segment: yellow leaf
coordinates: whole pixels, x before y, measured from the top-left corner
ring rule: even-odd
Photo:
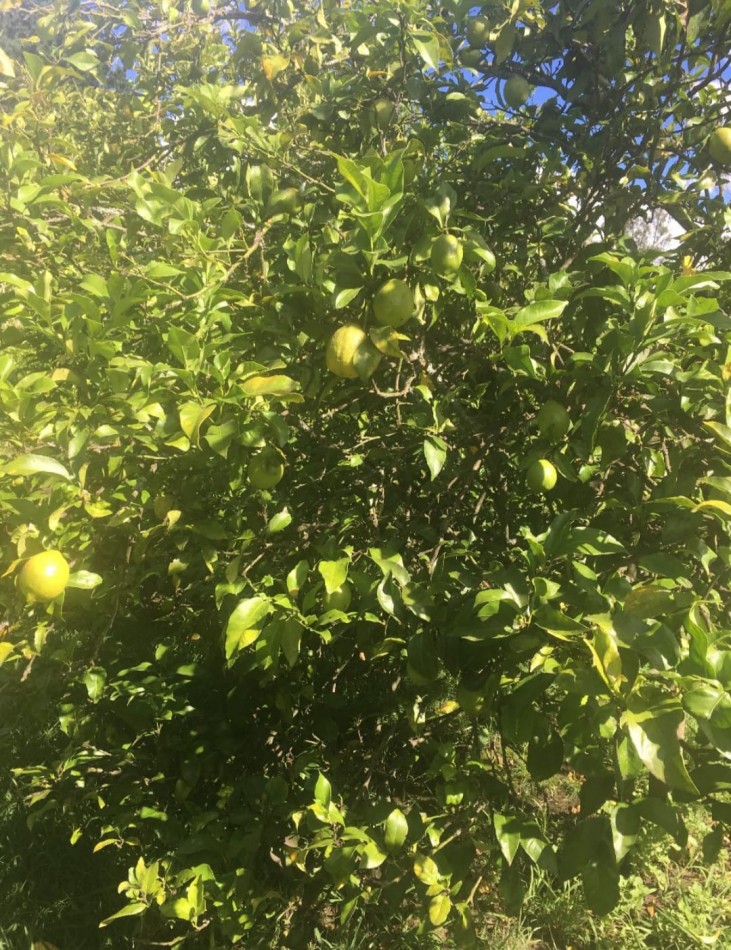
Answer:
[[[272,81],[277,75],[285,70],[289,65],[290,61],[289,57],[285,57],[281,55],[278,54],[269,56],[266,55],[261,57],[261,63],[263,71],[267,80]]]

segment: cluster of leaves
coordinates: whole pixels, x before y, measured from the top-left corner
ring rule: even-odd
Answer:
[[[600,914],[613,908],[640,829],[649,822],[684,844],[683,802],[699,801],[713,818],[706,853],[719,849],[731,817],[731,542],[731,331],[722,175],[704,145],[729,108],[718,80],[729,69],[729,4],[484,3],[485,45],[475,49],[463,39],[478,9],[467,3],[272,0],[191,8],[166,0],[130,0],[117,5],[35,3],[0,55],[3,137],[0,147],[0,516],[2,528],[0,747],[39,836],[46,822],[65,823],[71,844],[105,860],[104,926],[157,939],[298,946],[321,921],[363,913],[386,926],[406,912],[422,934],[444,926],[470,946],[482,878],[499,881],[506,907],[517,908],[534,867],[561,880],[580,879],[588,905]],[[62,603],[24,605],[12,582],[21,560],[43,548],[61,549],[75,571]],[[626,222],[649,204],[666,208],[686,229],[681,248],[663,262],[642,258],[622,235]],[[574,816],[543,828],[513,776],[518,768],[540,784],[569,769],[583,783]],[[345,322],[368,329],[373,354],[360,379],[344,381],[325,372],[327,339]],[[418,305],[403,329],[373,327],[370,300],[389,277],[408,280]],[[285,460],[285,478],[269,490],[254,490],[246,472],[263,447]],[[569,410],[570,432],[553,444],[536,431],[536,412],[550,398]],[[446,277],[431,266],[432,243],[447,231],[465,248],[460,270]],[[506,109],[502,89],[517,74],[550,95],[541,103]],[[523,472],[539,457],[551,460],[561,477],[550,495],[530,493]]]

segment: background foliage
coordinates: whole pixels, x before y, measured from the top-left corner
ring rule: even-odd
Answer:
[[[647,865],[642,842],[657,834],[664,849],[686,849],[688,803],[708,820],[701,857],[712,863],[731,824],[731,544],[731,333],[727,205],[721,168],[707,153],[708,134],[731,121],[728,92],[731,7],[728,2],[486,2],[262,0],[245,4],[132,0],[115,4],[3,2],[0,15],[0,248],[0,514],[2,535],[0,724],[6,893],[0,932],[18,947],[30,931],[67,945],[306,946],[315,933],[394,932],[473,945],[485,906],[515,912],[542,880],[579,894],[594,914],[608,914]],[[20,560],[46,547],[62,550],[75,572],[62,604],[24,606],[12,583]],[[359,380],[341,380],[324,370],[326,341],[345,322],[370,331]],[[640,254],[624,233],[628,221],[661,207],[684,229],[676,252]],[[388,277],[408,280],[418,312],[399,332],[374,326],[369,301]],[[281,455],[286,475],[272,490],[254,490],[246,470],[262,447]],[[465,250],[459,273],[442,278],[431,265],[432,242],[448,230]],[[535,414],[551,398],[569,410],[571,430],[553,445],[539,434]],[[551,460],[561,476],[550,494],[528,492],[524,470],[539,457]],[[517,73],[536,87],[534,97],[516,110],[503,101],[504,80]],[[344,611],[324,598],[346,583],[354,596]]]

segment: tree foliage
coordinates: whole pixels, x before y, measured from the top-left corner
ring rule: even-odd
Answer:
[[[722,168],[707,152],[709,134],[729,120],[728,81],[731,17],[728,0],[648,3],[398,0],[213,2],[5,3],[0,14],[0,248],[0,520],[2,526],[0,748],[12,771],[5,792],[24,803],[34,842],[59,829],[101,874],[98,923],[128,941],[185,939],[188,946],[303,946],[317,925],[362,914],[385,931],[405,915],[420,933],[442,928],[469,947],[485,881],[499,883],[504,906],[514,910],[536,869],[563,881],[580,878],[590,908],[611,911],[642,826],[657,825],[684,845],[683,804],[698,801],[720,829],[731,825],[731,409],[730,222]],[[44,549],[60,550],[73,571],[63,597],[27,605],[14,585],[25,559]],[[663,209],[685,229],[679,247],[661,260],[642,257],[624,229],[646,207]],[[536,822],[534,800],[560,774],[575,776],[581,788],[573,813]],[[390,280],[409,284],[415,316],[374,320],[372,298]],[[328,373],[324,353],[335,330],[352,323],[367,333],[347,355],[355,375]],[[541,459],[559,473],[555,489],[530,491],[525,473]],[[502,91],[518,75],[533,89],[527,103],[508,107]],[[569,422],[539,428],[538,413],[549,400],[568,410]]]

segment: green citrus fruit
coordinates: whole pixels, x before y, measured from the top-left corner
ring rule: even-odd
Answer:
[[[350,584],[346,581],[337,589],[329,593],[326,592],[323,598],[324,606],[326,610],[338,610],[343,612],[347,611],[352,600],[352,589]]]
[[[251,458],[248,467],[248,476],[250,484],[257,489],[268,489],[277,485],[284,475],[284,465],[281,455],[275,450],[271,448],[265,448]]]
[[[391,100],[384,98],[379,98],[373,103],[371,112],[373,123],[380,131],[384,131],[390,124],[395,110],[395,105]]]
[[[297,189],[293,187],[275,190],[271,195],[267,204],[266,211],[266,216],[271,217],[277,214],[293,214],[300,208],[300,195]]]
[[[565,408],[554,400],[548,400],[537,414],[537,423],[540,434],[545,438],[554,443],[560,441],[568,432],[571,424],[569,415]]]
[[[709,151],[714,160],[720,164],[726,166],[731,166],[731,127],[720,127],[713,132],[709,140]]]
[[[356,353],[368,337],[362,328],[354,324],[346,324],[334,332],[327,345],[326,354],[326,366],[328,370],[337,376],[344,378],[358,378],[358,373],[355,364]]]
[[[194,13],[199,16],[205,16],[210,12],[211,6],[210,0],[192,0],[191,4],[191,8]]]
[[[468,48],[464,48],[459,51],[459,59],[462,65],[472,68],[477,68],[483,63],[483,54],[480,49]]]
[[[490,23],[485,17],[477,16],[470,19],[467,24],[465,31],[465,37],[470,46],[479,48],[484,47],[488,40],[490,31]]]
[[[70,574],[69,564],[61,553],[55,550],[49,550],[30,557],[23,566],[18,577],[18,585],[21,592],[29,602],[37,601],[44,602],[55,599],[65,590]]]
[[[456,273],[461,266],[463,255],[462,245],[455,236],[448,234],[443,234],[433,243],[431,251],[431,264],[435,271],[442,276],[449,277]]]
[[[519,109],[528,99],[531,92],[531,88],[528,82],[521,75],[512,75],[507,81],[504,88],[504,98],[507,105],[513,109]]]
[[[534,492],[546,492],[552,490],[556,485],[558,474],[556,469],[552,463],[545,459],[540,459],[532,464],[528,469],[526,475],[527,484],[530,490]]]
[[[409,286],[405,281],[398,279],[390,279],[383,284],[376,293],[373,299],[373,311],[376,319],[379,324],[396,328],[400,327],[410,319],[414,312],[415,307],[413,294]]]

